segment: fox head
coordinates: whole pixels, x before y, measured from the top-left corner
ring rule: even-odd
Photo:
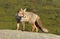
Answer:
[[[25,12],[26,12],[26,8],[24,9],[20,8],[22,9],[19,9],[18,15],[20,16],[24,16]]]

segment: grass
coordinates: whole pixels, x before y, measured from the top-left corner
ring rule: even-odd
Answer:
[[[59,7],[60,5],[58,3],[59,0],[55,0],[53,1],[53,4],[48,5],[46,4],[47,2],[46,2],[47,0],[45,2],[44,1],[40,3],[39,3],[40,0],[38,1],[35,0],[35,1],[32,1],[32,0],[26,0],[26,1],[25,0],[20,0],[18,1],[18,0],[0,0],[0,29],[11,29],[11,30],[15,30],[16,29],[16,20],[15,20],[15,15],[17,10],[18,10],[18,8],[21,8],[22,7],[22,8],[27,8],[27,11],[31,11],[34,12],[41,17],[41,19],[45,27],[49,30],[49,33],[57,34],[60,35],[60,7]],[[31,25],[30,24],[26,23],[26,31],[31,31]],[[22,26],[20,26],[20,30],[22,30]],[[40,29],[39,33],[42,32]],[[55,7],[54,5],[56,5]],[[56,2],[56,3],[55,2]],[[59,2],[60,3],[60,2]],[[58,5],[57,5],[58,4]]]

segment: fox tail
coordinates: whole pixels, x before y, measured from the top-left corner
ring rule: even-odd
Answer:
[[[41,20],[40,17],[37,19],[37,23],[39,26],[37,27],[42,28],[40,29],[44,32],[48,32],[48,28],[47,30],[43,25]]]

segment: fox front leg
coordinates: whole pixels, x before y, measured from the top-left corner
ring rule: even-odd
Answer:
[[[19,23],[17,23],[16,30],[19,30]]]
[[[25,29],[25,23],[23,22],[19,22],[21,23],[17,23],[16,30],[19,30],[19,27],[22,23],[23,29],[24,31]]]
[[[23,32],[25,29],[25,22],[22,22]]]

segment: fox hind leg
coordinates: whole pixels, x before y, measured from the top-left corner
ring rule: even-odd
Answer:
[[[35,23],[32,23],[32,33],[36,28],[36,32],[38,32],[38,28],[36,27]]]

